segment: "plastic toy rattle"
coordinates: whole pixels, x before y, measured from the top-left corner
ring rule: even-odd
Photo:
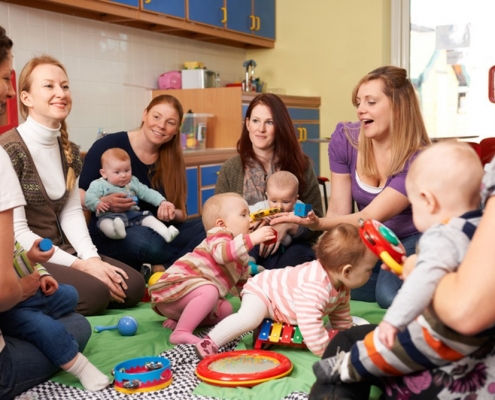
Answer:
[[[98,333],[105,330],[109,330],[118,329],[120,335],[125,336],[133,336],[137,332],[138,326],[138,322],[134,317],[130,316],[125,316],[119,319],[118,325],[110,326],[95,326],[94,331]]]
[[[270,216],[283,211],[282,208],[276,207],[263,210],[261,210],[250,214],[251,221],[255,222],[256,221],[260,220],[268,216]]]
[[[53,245],[51,240],[47,238],[43,238],[45,239],[42,239],[38,246],[41,251],[46,252],[44,251],[49,251],[52,247]]]
[[[114,383],[114,388],[118,391],[127,394],[152,391],[162,389],[170,385],[172,381],[171,363],[166,357],[142,357],[125,361],[117,365],[112,372],[115,378]]]
[[[402,259],[406,254],[405,248],[395,234],[388,228],[378,221],[370,219],[366,220],[360,219],[358,220],[360,226],[359,233],[361,238],[369,249],[381,259],[386,265],[390,267],[392,271],[398,275],[402,275]]]

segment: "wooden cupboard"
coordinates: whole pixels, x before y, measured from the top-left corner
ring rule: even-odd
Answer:
[[[269,39],[275,40],[275,0],[188,0],[188,14],[187,19],[189,20],[227,30],[262,37]]]
[[[218,172],[223,162],[237,154],[236,147],[243,125],[246,111],[250,102],[259,93],[253,92],[244,92],[238,87],[223,88],[166,90],[152,90],[152,98],[165,93],[174,96],[182,103],[185,112],[190,110],[196,113],[209,113],[215,115],[207,121],[206,149],[197,151],[185,151],[188,192],[187,204],[189,217],[195,217],[201,215],[202,205],[214,192]],[[305,153],[312,159],[316,175],[320,173],[320,154],[318,142],[311,142],[311,139],[319,139],[320,131],[320,119],[319,115],[320,97],[313,97],[279,95],[288,109],[294,124],[299,141]]]
[[[273,48],[275,40],[275,0],[94,0],[7,0],[11,3],[105,22],[112,23],[204,41],[245,48]]]

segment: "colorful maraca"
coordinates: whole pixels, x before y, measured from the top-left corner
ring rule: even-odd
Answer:
[[[94,331],[98,333],[105,330],[109,330],[118,329],[120,335],[125,336],[133,336],[137,332],[138,326],[137,320],[131,316],[125,316],[119,319],[118,325],[110,326],[95,326]]]

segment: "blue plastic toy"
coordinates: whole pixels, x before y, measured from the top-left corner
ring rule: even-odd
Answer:
[[[119,333],[123,336],[133,336],[137,332],[138,326],[137,320],[131,316],[125,316],[119,319],[118,325],[110,326],[95,326],[94,331],[98,333],[105,330],[109,330],[118,329]]]
[[[39,249],[44,252],[47,251],[51,249],[53,245],[51,240],[47,238],[43,238],[39,244]]]
[[[302,217],[307,217],[308,213],[312,210],[312,204],[296,203],[294,207],[294,215]]]

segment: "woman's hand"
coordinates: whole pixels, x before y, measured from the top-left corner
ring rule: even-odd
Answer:
[[[94,257],[86,260],[77,259],[72,265],[71,267],[87,273],[95,277],[107,285],[110,291],[111,296],[114,301],[121,303],[123,303],[126,296],[124,290],[128,288],[125,280],[129,278],[125,271],[108,263],[103,261],[100,258]]]
[[[276,225],[282,223],[293,223],[304,226],[312,230],[320,230],[320,218],[312,211],[310,211],[307,217],[303,218],[295,215],[292,213],[279,214],[275,215],[273,219],[270,221],[270,225]]]
[[[129,210],[133,206],[137,204],[132,198],[128,197],[126,193],[120,192],[118,193],[114,193],[100,198],[100,200],[108,205],[108,211],[115,212],[124,212]]]
[[[36,271],[31,274],[21,278],[19,281],[22,288],[22,295],[21,302],[24,301],[34,295],[40,287],[40,273]]]
[[[157,214],[157,218],[162,221],[166,221],[166,222],[174,220],[176,217],[176,210],[174,204],[170,202],[166,201],[162,201],[158,209]]]

